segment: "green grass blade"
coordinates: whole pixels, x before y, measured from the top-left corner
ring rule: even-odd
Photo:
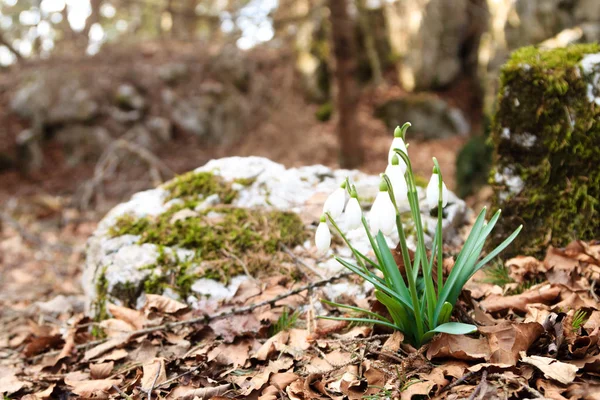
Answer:
[[[348,309],[353,311],[362,313],[368,315],[377,319],[391,323],[388,319],[376,313],[372,312],[369,310],[358,307],[342,304],[333,302],[325,299],[321,299],[321,302],[328,305],[339,308]]]
[[[317,316],[318,319],[325,319],[330,320],[343,321],[363,323],[372,324],[376,324],[384,326],[391,328],[395,330],[400,330],[399,327],[391,323],[382,321],[380,320],[364,318],[341,317],[323,316]]]
[[[509,245],[511,244],[514,239],[518,236],[524,225],[520,225],[508,238],[499,245],[475,266],[474,271],[475,272],[479,270],[495,257]]]

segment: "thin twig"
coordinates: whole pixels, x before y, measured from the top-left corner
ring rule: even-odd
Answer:
[[[314,288],[320,287],[337,280],[350,276],[353,272],[343,272],[343,273],[296,288],[267,300],[257,303],[223,312],[213,315],[205,315],[187,320],[171,322],[164,324],[135,331],[130,332],[129,339],[150,333],[165,330],[169,330],[177,327],[199,323],[208,323],[214,320],[247,313],[264,306],[268,305],[272,306],[279,301],[286,298]],[[76,350],[86,349],[90,347],[98,345],[106,342],[110,339],[106,338],[75,346]],[[31,359],[34,362],[44,357],[59,354],[60,350],[43,353]]]
[[[112,385],[113,389],[114,389],[124,398],[128,400],[131,400],[131,397],[122,391],[118,386],[114,385]]]
[[[441,392],[443,392],[448,391],[457,386],[463,383],[469,379],[477,373],[478,372],[475,372],[471,371],[461,377],[454,382],[444,387]]]
[[[238,262],[243,269],[245,273],[250,279],[254,281],[256,280],[251,274],[248,268],[246,263],[237,256],[231,252],[228,251],[224,249],[221,249],[221,251],[226,257],[231,258]]]
[[[487,385],[487,381],[486,380],[488,372],[487,370],[484,370],[482,374],[481,380],[472,393],[468,399],[469,400],[475,400],[476,397],[482,393],[483,387]]]
[[[205,367],[207,365],[203,363],[201,363],[201,364],[189,370],[179,374],[172,378],[163,382],[158,385],[156,385],[156,389],[161,387],[166,386],[184,376],[197,371],[198,370]]]
[[[158,362],[158,368],[152,384],[149,390],[148,391],[148,400],[151,400],[152,398],[152,392],[154,389],[156,383],[161,371],[161,362]]]
[[[316,270],[294,254],[288,247],[283,244],[280,244],[281,249],[292,258],[292,259],[297,266],[300,265],[304,267],[323,280],[325,277],[323,274]]]

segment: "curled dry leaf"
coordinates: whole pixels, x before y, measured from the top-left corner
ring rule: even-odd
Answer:
[[[107,304],[107,309],[114,318],[125,322],[131,326],[136,330],[143,329],[146,319],[143,312],[125,307],[115,305],[111,303]]]
[[[267,340],[258,350],[252,357],[258,360],[263,361],[268,359],[276,352],[280,352],[288,342],[290,336],[289,332],[285,331],[281,331]]]
[[[494,363],[516,365],[521,351],[526,351],[545,330],[540,324],[535,322],[525,323],[517,323],[505,322],[495,326],[480,327],[479,329],[487,338],[490,346],[491,354],[488,361]]]
[[[491,353],[488,341],[484,338],[472,338],[462,335],[452,335],[444,333],[434,338],[429,347],[426,354],[428,359],[443,358],[451,358],[469,361],[489,359]]]
[[[92,379],[104,379],[110,376],[114,366],[114,362],[111,361],[109,362],[94,364],[90,364],[90,375]]]
[[[146,294],[146,302],[142,308],[146,311],[155,310],[162,313],[173,314],[178,312],[187,308],[187,305],[165,296],[152,294]]]
[[[44,336],[35,337],[28,343],[22,353],[27,357],[31,357],[44,352],[49,349],[56,348],[64,343],[64,342],[60,335],[48,335]]]
[[[544,264],[535,258],[530,256],[518,256],[506,261],[505,266],[509,268],[509,275],[515,282],[520,283],[531,280],[541,273],[545,273],[546,271]]]
[[[547,357],[533,356],[527,357],[525,350],[519,354],[521,354],[521,361],[534,366],[544,373],[547,378],[557,381],[563,384],[569,384],[576,378],[576,374],[578,370],[576,366]]]
[[[561,290],[559,287],[554,287],[549,285],[545,285],[541,287],[537,287],[517,295],[507,296],[492,295],[483,300],[480,304],[483,308],[489,312],[497,312],[511,309],[523,313],[527,313],[527,306],[534,303],[542,303],[547,304],[553,301],[560,294]]]
[[[112,338],[107,341],[96,346],[86,351],[84,355],[84,360],[87,361],[91,360],[119,346],[126,344],[130,339],[130,335],[123,335]]]
[[[229,344],[223,343],[210,351],[207,356],[209,361],[215,360],[222,365],[231,365],[235,368],[238,367],[242,367],[246,364],[250,357],[250,353],[258,343],[255,339],[242,339],[233,344]]]

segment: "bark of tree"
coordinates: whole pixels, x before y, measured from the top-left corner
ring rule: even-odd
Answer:
[[[364,46],[371,70],[373,83],[377,86],[381,85],[383,82],[382,69],[380,60],[377,52],[375,38],[371,29],[367,8],[364,0],[356,0],[356,3],[358,11],[358,15],[360,26],[364,39]]]
[[[353,24],[348,13],[346,0],[329,0],[331,29],[335,63],[334,75],[336,88],[336,110],[338,114],[337,132],[340,150],[340,165],[344,168],[353,168],[359,166],[363,160],[363,151],[360,128],[357,123],[358,95],[358,88],[354,78],[356,67],[356,47],[354,41]]]

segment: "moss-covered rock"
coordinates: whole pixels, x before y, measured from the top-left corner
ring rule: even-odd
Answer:
[[[492,128],[492,138],[495,148],[490,180],[495,190],[494,207],[503,209],[504,216],[495,232],[493,242],[497,243],[520,224],[524,224],[524,228],[512,247],[512,252],[534,254],[542,252],[549,243],[556,246],[565,245],[574,238],[589,239],[600,238],[600,46],[593,44],[550,50],[540,50],[533,47],[526,47],[514,52],[502,70],[497,109]]]

